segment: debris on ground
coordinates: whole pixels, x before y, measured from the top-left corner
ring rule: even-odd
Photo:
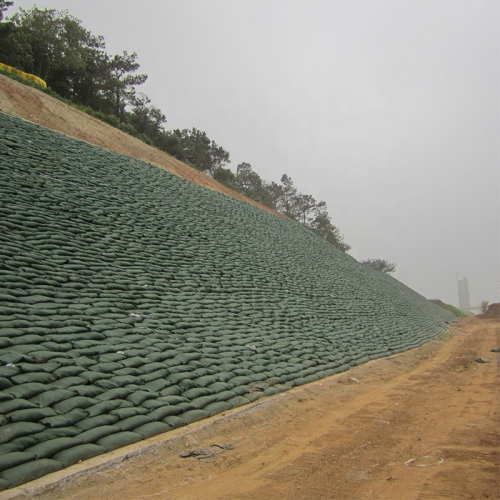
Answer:
[[[199,448],[180,453],[180,457],[185,458],[193,457],[201,461],[206,461],[211,462],[216,460],[218,454],[222,453],[227,450],[233,450],[235,445],[227,444],[220,445],[218,444],[213,444],[208,447],[204,448]]]
[[[435,466],[440,464],[444,462],[445,459],[431,456],[421,456],[417,457],[411,459],[406,462],[405,461],[405,465],[411,467],[422,467]]]
[[[348,378],[343,378],[338,380],[338,383],[351,384],[358,384],[359,382],[360,381],[356,378],[352,377]]]

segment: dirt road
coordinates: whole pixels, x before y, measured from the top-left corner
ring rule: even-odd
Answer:
[[[76,466],[77,475],[57,484],[50,481],[63,478],[71,469],[10,492],[4,498],[68,499],[153,500],[256,500],[395,499],[400,500],[475,499],[500,499],[500,425],[499,390],[500,354],[489,351],[500,346],[500,321],[467,318],[454,324],[446,338],[396,356],[371,362],[350,371],[263,401],[243,410],[234,411],[168,434],[150,441],[150,450],[127,459],[124,452],[138,453],[137,445],[120,450],[111,465],[105,465],[100,457]],[[413,465],[404,463],[421,456]],[[477,362],[476,357],[490,362]]]

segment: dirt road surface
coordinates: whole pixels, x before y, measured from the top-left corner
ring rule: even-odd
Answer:
[[[249,407],[229,412],[153,439],[83,463],[4,494],[8,499],[71,500],[105,499],[110,500],[273,500],[380,499],[415,500],[500,499],[500,417],[499,394],[500,354],[489,350],[500,347],[500,321],[467,318],[454,323],[446,337],[405,353],[368,363],[344,373],[256,403]]]

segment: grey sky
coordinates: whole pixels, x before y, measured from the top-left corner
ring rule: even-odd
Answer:
[[[167,128],[199,128],[231,153],[233,171],[240,162],[247,160],[264,179],[278,181],[284,172],[291,176],[300,191],[326,201],[334,224],[341,229],[355,259],[384,258],[398,265],[396,277],[428,298],[437,298],[458,305],[455,271],[468,277],[472,303],[477,306],[482,299],[500,302],[500,3],[496,0],[286,0],[241,2],[236,0],[148,0],[140,3],[127,0],[84,1],[37,0],[38,8],[68,9],[88,30],[105,37],[108,54],[137,51],[142,71],[149,75],[148,83],[140,87],[167,116]],[[34,1],[16,0],[7,15],[19,7],[30,8]]]

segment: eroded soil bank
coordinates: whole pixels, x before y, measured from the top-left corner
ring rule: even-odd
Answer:
[[[454,323],[446,337],[405,353],[371,362],[344,373],[259,402],[247,408],[236,410],[95,459],[0,495],[4,499],[35,498],[41,500],[104,498],[111,500],[143,499],[186,500],[347,499],[500,499],[499,369],[500,354],[489,350],[500,347],[500,322],[495,320],[467,318]],[[413,466],[404,463],[420,456]]]

